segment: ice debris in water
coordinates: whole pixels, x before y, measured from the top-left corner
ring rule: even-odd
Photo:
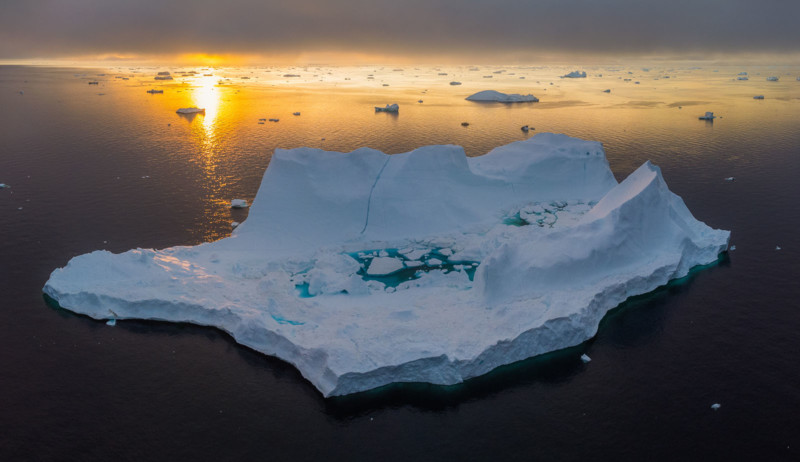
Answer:
[[[243,199],[232,199],[231,202],[231,208],[246,208],[247,206],[247,201]]]
[[[728,177],[723,180],[730,182],[731,182],[735,181],[735,177]]]
[[[581,362],[587,363],[591,361],[591,359],[588,355],[584,354],[582,354],[580,358],[583,361]]]
[[[586,72],[584,71],[577,71],[577,70],[568,73],[561,77],[564,78],[586,78],[587,76]]]
[[[700,116],[699,119],[702,120],[712,120],[716,118],[713,112],[706,112],[704,116]]]
[[[715,410],[715,411],[719,409],[721,406],[721,404],[717,403],[715,403],[711,405],[711,409]]]
[[[193,247],[181,246],[159,250],[137,249],[118,254],[100,250],[73,258],[64,268],[56,269],[42,290],[62,307],[99,319],[108,319],[108,308],[120,314],[113,319],[142,318],[219,327],[245,346],[291,363],[325,396],[349,394],[397,382],[458,383],[510,363],[582,343],[595,335],[603,315],[630,297],[649,292],[689,273],[692,267],[714,263],[728,247],[729,231],[715,230],[694,218],[680,197],[670,192],[658,167],[647,161],[620,183],[615,180],[600,143],[545,133],[495,149],[480,157],[468,157],[458,145],[428,146],[392,156],[366,147],[346,154],[310,148],[276,149],[248,215],[231,237]]]

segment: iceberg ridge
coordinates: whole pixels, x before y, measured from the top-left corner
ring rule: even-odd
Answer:
[[[246,219],[228,238],[196,246],[131,250],[118,255],[102,250],[76,257],[52,273],[43,290],[62,307],[98,319],[147,319],[215,326],[230,334],[239,343],[292,364],[325,396],[354,393],[396,382],[458,383],[512,362],[581,343],[593,336],[603,315],[630,296],[645,293],[686,274],[693,266],[711,263],[727,248],[730,232],[712,229],[695,219],[679,197],[670,192],[658,168],[647,162],[618,185],[612,174],[600,143],[545,132],[470,159],[459,146],[428,146],[393,156],[366,147],[346,154],[307,148],[276,150]]]

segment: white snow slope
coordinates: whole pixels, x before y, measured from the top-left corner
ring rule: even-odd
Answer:
[[[495,149],[480,157],[468,158],[458,146],[429,146],[395,156],[364,148],[346,154],[307,148],[276,150],[247,218],[229,238],[192,247],[175,247],[161,250],[137,249],[120,254],[98,251],[73,258],[66,267],[54,270],[43,291],[62,307],[98,319],[147,319],[215,326],[229,333],[237,342],[295,365],[325,396],[349,394],[396,382],[452,384],[486,373],[499,366],[580,343],[592,337],[605,313],[631,296],[643,294],[687,273],[691,267],[714,262],[727,248],[730,232],[712,229],[693,217],[681,199],[669,191],[658,168],[647,162],[620,184],[616,184],[600,143],[545,133]]]

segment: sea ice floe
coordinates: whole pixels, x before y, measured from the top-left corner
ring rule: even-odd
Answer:
[[[62,307],[98,319],[148,319],[219,327],[243,345],[291,363],[325,396],[349,394],[397,382],[458,383],[509,363],[578,344],[594,336],[604,314],[632,296],[649,292],[673,279],[686,276],[692,267],[713,263],[727,247],[730,232],[713,229],[695,219],[680,198],[669,191],[659,169],[647,161],[619,185],[614,178],[600,143],[545,133],[469,158],[459,146],[426,146],[407,153],[388,155],[365,147],[347,154],[308,148],[275,150],[246,220],[228,238],[192,247],[179,246],[160,250],[135,249],[117,255],[101,249],[75,258],[53,272],[42,290]]]

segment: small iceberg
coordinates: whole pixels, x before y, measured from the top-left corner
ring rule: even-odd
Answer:
[[[775,81],[773,82],[779,81],[779,77],[775,76],[771,76],[766,78],[767,81]]]
[[[191,107],[187,108],[179,108],[176,112],[179,114],[194,114],[201,113],[205,114],[205,109],[203,108]]]
[[[584,71],[573,71],[560,77],[565,78],[586,78],[587,76],[586,72]]]
[[[713,112],[706,112],[704,116],[700,116],[699,119],[700,120],[708,120],[710,121],[715,119],[716,117]]]
[[[267,120],[270,122],[279,122],[280,119],[278,118],[271,118]]]
[[[492,90],[486,90],[484,91],[478,92],[466,98],[467,101],[482,102],[501,102],[505,103],[524,102],[539,102],[539,99],[531,94],[526,95],[516,94],[507,94]]]
[[[591,361],[591,359],[588,355],[584,354],[582,354],[580,358],[583,361],[581,362],[587,363]]]
[[[375,106],[375,112],[384,112],[397,113],[399,110],[399,105],[396,103],[392,104],[388,104],[384,107]]]
[[[293,112],[292,116],[293,115],[295,116],[299,116],[302,114],[299,112]]]
[[[10,185],[4,184],[5,183],[0,183],[0,189],[9,188],[10,188]]]
[[[741,81],[745,81],[749,80],[749,78],[745,76],[743,77],[737,77],[737,80]]]
[[[764,99],[764,95],[755,95],[757,96],[753,96],[753,99],[759,100],[763,100]]]
[[[521,130],[526,133],[529,132],[530,129],[528,125],[526,125],[521,127]]]
[[[284,74],[283,77],[291,78],[300,77],[300,75],[298,74]]]
[[[87,83],[90,85],[99,85],[99,82],[97,81],[91,81]]]
[[[612,92],[611,91],[610,89],[605,89],[607,90],[603,90],[603,92],[608,93]]]
[[[718,403],[715,403],[711,405],[711,409],[716,411],[717,410],[722,406]]]
[[[452,86],[462,85],[462,83],[458,81],[451,81],[449,84]]]
[[[242,199],[234,199],[232,200],[231,201],[231,208],[239,209],[240,208],[246,208],[247,204],[246,200]]]
[[[163,90],[151,89],[149,90],[147,90],[146,93],[153,94],[163,94],[164,92]]]
[[[742,71],[744,72],[741,72],[737,75],[744,76],[749,75],[747,74],[749,73]]]

